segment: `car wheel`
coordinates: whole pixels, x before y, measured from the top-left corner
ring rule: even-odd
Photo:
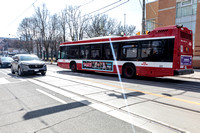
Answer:
[[[19,66],[18,71],[18,75],[21,76],[23,75],[23,72],[21,68]]]
[[[2,68],[2,64],[0,64],[0,68]]]
[[[43,76],[47,75],[46,74],[46,71],[42,71],[41,74]]]
[[[15,73],[12,66],[11,67],[11,73],[14,74],[15,74]]]

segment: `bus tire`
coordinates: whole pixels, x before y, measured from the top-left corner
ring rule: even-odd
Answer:
[[[75,62],[72,62],[70,66],[72,72],[76,72],[77,71],[77,67]]]
[[[133,78],[136,74],[136,70],[134,65],[132,64],[127,64],[125,65],[124,65],[122,69],[124,70],[122,70],[123,74],[122,72],[123,76],[123,77],[128,78]]]

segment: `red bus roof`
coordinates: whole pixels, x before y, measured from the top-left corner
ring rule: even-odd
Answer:
[[[61,43],[60,45],[63,46],[63,45],[78,44],[95,43],[100,42],[98,43],[109,42],[109,38],[111,38],[112,41],[120,41],[134,39],[142,39],[156,37],[162,37],[171,36],[175,36],[175,32],[176,33],[178,28],[183,28],[189,31],[191,31],[186,28],[186,27],[177,26],[173,25],[174,26],[169,26],[156,28],[156,29],[148,33],[150,34],[146,35],[139,35],[127,37],[110,37],[106,38],[104,37],[97,39],[92,39],[92,38],[88,40],[73,41]]]

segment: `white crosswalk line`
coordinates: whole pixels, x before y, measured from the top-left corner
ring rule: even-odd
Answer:
[[[10,83],[7,79],[3,78],[0,78],[0,84],[5,84]]]

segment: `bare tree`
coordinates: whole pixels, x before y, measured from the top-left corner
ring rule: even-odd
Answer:
[[[121,24],[121,21],[117,26],[115,33],[117,35],[121,35],[121,33],[122,33],[127,36],[131,36],[135,35],[135,31],[136,27],[133,25],[125,25],[125,26]]]
[[[59,20],[60,28],[62,36],[62,39],[64,43],[66,40],[67,25],[67,13],[66,15],[67,10],[66,12],[67,6],[66,9],[62,10],[59,16]]]
[[[72,41],[78,40],[82,40],[83,38],[84,31],[86,27],[86,23],[88,22],[88,18],[87,15],[83,15],[82,17],[81,10],[80,11],[79,7],[73,6],[75,7],[71,6],[69,6],[63,11],[65,11],[65,15],[67,19],[67,24],[69,32],[69,34],[71,38]]]
[[[48,26],[49,25],[48,31],[50,32],[48,32],[49,38],[48,36],[48,41],[51,51],[51,59],[53,59],[54,55],[58,54],[54,49],[58,50],[57,49],[57,41],[56,39],[60,38],[57,36],[60,36],[59,21],[58,16],[59,15],[55,14],[54,15],[50,17],[49,22]]]
[[[49,53],[49,43],[47,43],[47,38],[48,40],[47,35],[48,21],[49,13],[48,8],[47,10],[45,3],[44,5],[43,3],[42,8],[38,7],[35,9],[35,13],[34,16],[36,20],[37,24],[38,29],[39,28],[41,36],[41,43],[43,48],[42,49],[46,51],[43,51],[44,56],[43,57],[45,60],[45,54],[46,52],[47,59],[48,61]],[[41,55],[42,51],[40,48],[40,53]]]
[[[18,33],[20,37],[21,41],[23,41],[23,48],[29,53],[33,53],[34,44],[33,42],[33,38],[35,35],[35,28],[33,24],[34,23],[34,19],[32,18],[24,18],[20,24],[18,28]]]
[[[104,15],[106,14],[102,15],[98,15],[90,19],[92,20],[90,22],[87,26],[86,34],[91,38],[92,37],[107,36],[115,33],[115,29],[117,25],[116,20],[108,17],[108,15]]]
[[[80,7],[72,6],[67,6],[59,15],[55,14],[51,16],[48,10],[44,4],[40,7],[35,8],[35,12],[32,17],[28,18],[24,18],[20,24],[18,29],[18,33],[21,38],[21,44],[19,40],[17,44],[19,47],[19,45],[26,49],[29,53],[33,53],[36,45],[37,53],[41,58],[43,53],[43,59],[45,59],[45,54],[47,61],[49,57],[49,53],[51,53],[51,58],[56,56],[56,60],[58,54],[59,48],[59,44],[68,40],[76,41],[77,40],[82,40],[84,36],[91,37],[105,36],[112,35],[120,35],[123,31],[127,36],[134,35],[135,26],[131,25],[122,26],[121,21],[119,24],[115,19],[107,17],[109,15],[96,15],[95,17],[91,17],[87,15],[82,14]]]

